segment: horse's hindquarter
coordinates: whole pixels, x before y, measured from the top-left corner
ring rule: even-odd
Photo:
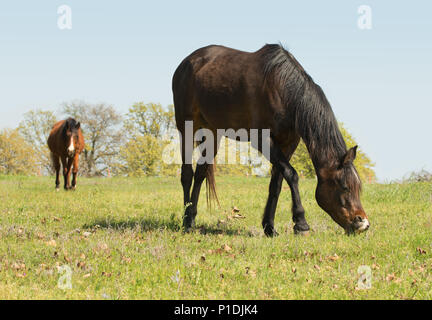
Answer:
[[[212,46],[194,55],[190,59],[193,69],[192,94],[191,102],[195,120],[200,121],[196,115],[203,118],[204,126],[214,129],[224,129],[231,128],[236,130],[242,128],[254,128],[261,127],[265,123],[264,118],[269,114],[262,112],[267,99],[262,89],[263,79],[260,66],[253,53],[249,53],[218,46]]]

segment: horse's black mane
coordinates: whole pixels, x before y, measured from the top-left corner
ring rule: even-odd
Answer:
[[[346,153],[346,145],[338,126],[338,124],[330,105],[325,95],[321,89],[306,72],[297,60],[286,50],[280,44],[267,44],[261,49],[263,62],[263,71],[265,75],[265,79],[270,81],[279,88],[281,97],[286,108],[294,110],[295,118],[295,128],[305,143],[308,149],[314,163],[321,161],[320,159],[326,159],[330,161],[340,160],[342,156]]]

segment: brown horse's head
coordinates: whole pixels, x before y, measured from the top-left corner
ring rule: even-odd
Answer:
[[[78,147],[80,142],[79,138],[80,122],[78,122],[74,119],[73,118],[69,118],[65,120],[64,131],[64,137],[66,142],[67,152],[67,153],[69,157],[73,157]]]
[[[333,220],[346,230],[347,234],[354,233],[359,233],[369,229],[369,222],[361,204],[360,200],[361,182],[353,163],[356,155],[357,145],[346,152],[339,162],[330,168],[320,169],[318,175],[318,183],[316,191],[316,199],[319,206],[329,214]]]

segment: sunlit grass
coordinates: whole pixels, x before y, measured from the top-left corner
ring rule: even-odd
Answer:
[[[317,205],[314,199],[315,181],[301,181],[301,193],[308,221],[313,231],[306,237],[293,235],[290,209],[291,203],[288,186],[284,185],[276,215],[276,227],[280,236],[273,239],[264,238],[261,228],[261,218],[268,190],[269,178],[245,178],[217,177],[217,187],[222,208],[210,211],[202,194],[195,233],[183,234],[180,229],[183,211],[181,186],[178,178],[147,178],[79,179],[76,192],[54,192],[54,181],[50,178],[0,177],[0,299],[229,299],[432,299],[432,236],[432,183],[388,184],[373,184],[364,186],[362,201],[371,222],[371,229],[365,234],[348,237]],[[362,265],[370,266],[372,273],[372,288],[359,290],[357,268]],[[60,289],[58,266],[70,266],[72,289]],[[238,207],[244,219],[232,217],[232,206]]]

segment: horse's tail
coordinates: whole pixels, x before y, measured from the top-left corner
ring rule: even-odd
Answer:
[[[216,165],[215,159],[212,164],[208,164],[207,166],[206,175],[206,190],[207,200],[207,204],[211,209],[211,203],[215,200],[219,208],[220,204],[217,196],[215,178],[214,174]]]

